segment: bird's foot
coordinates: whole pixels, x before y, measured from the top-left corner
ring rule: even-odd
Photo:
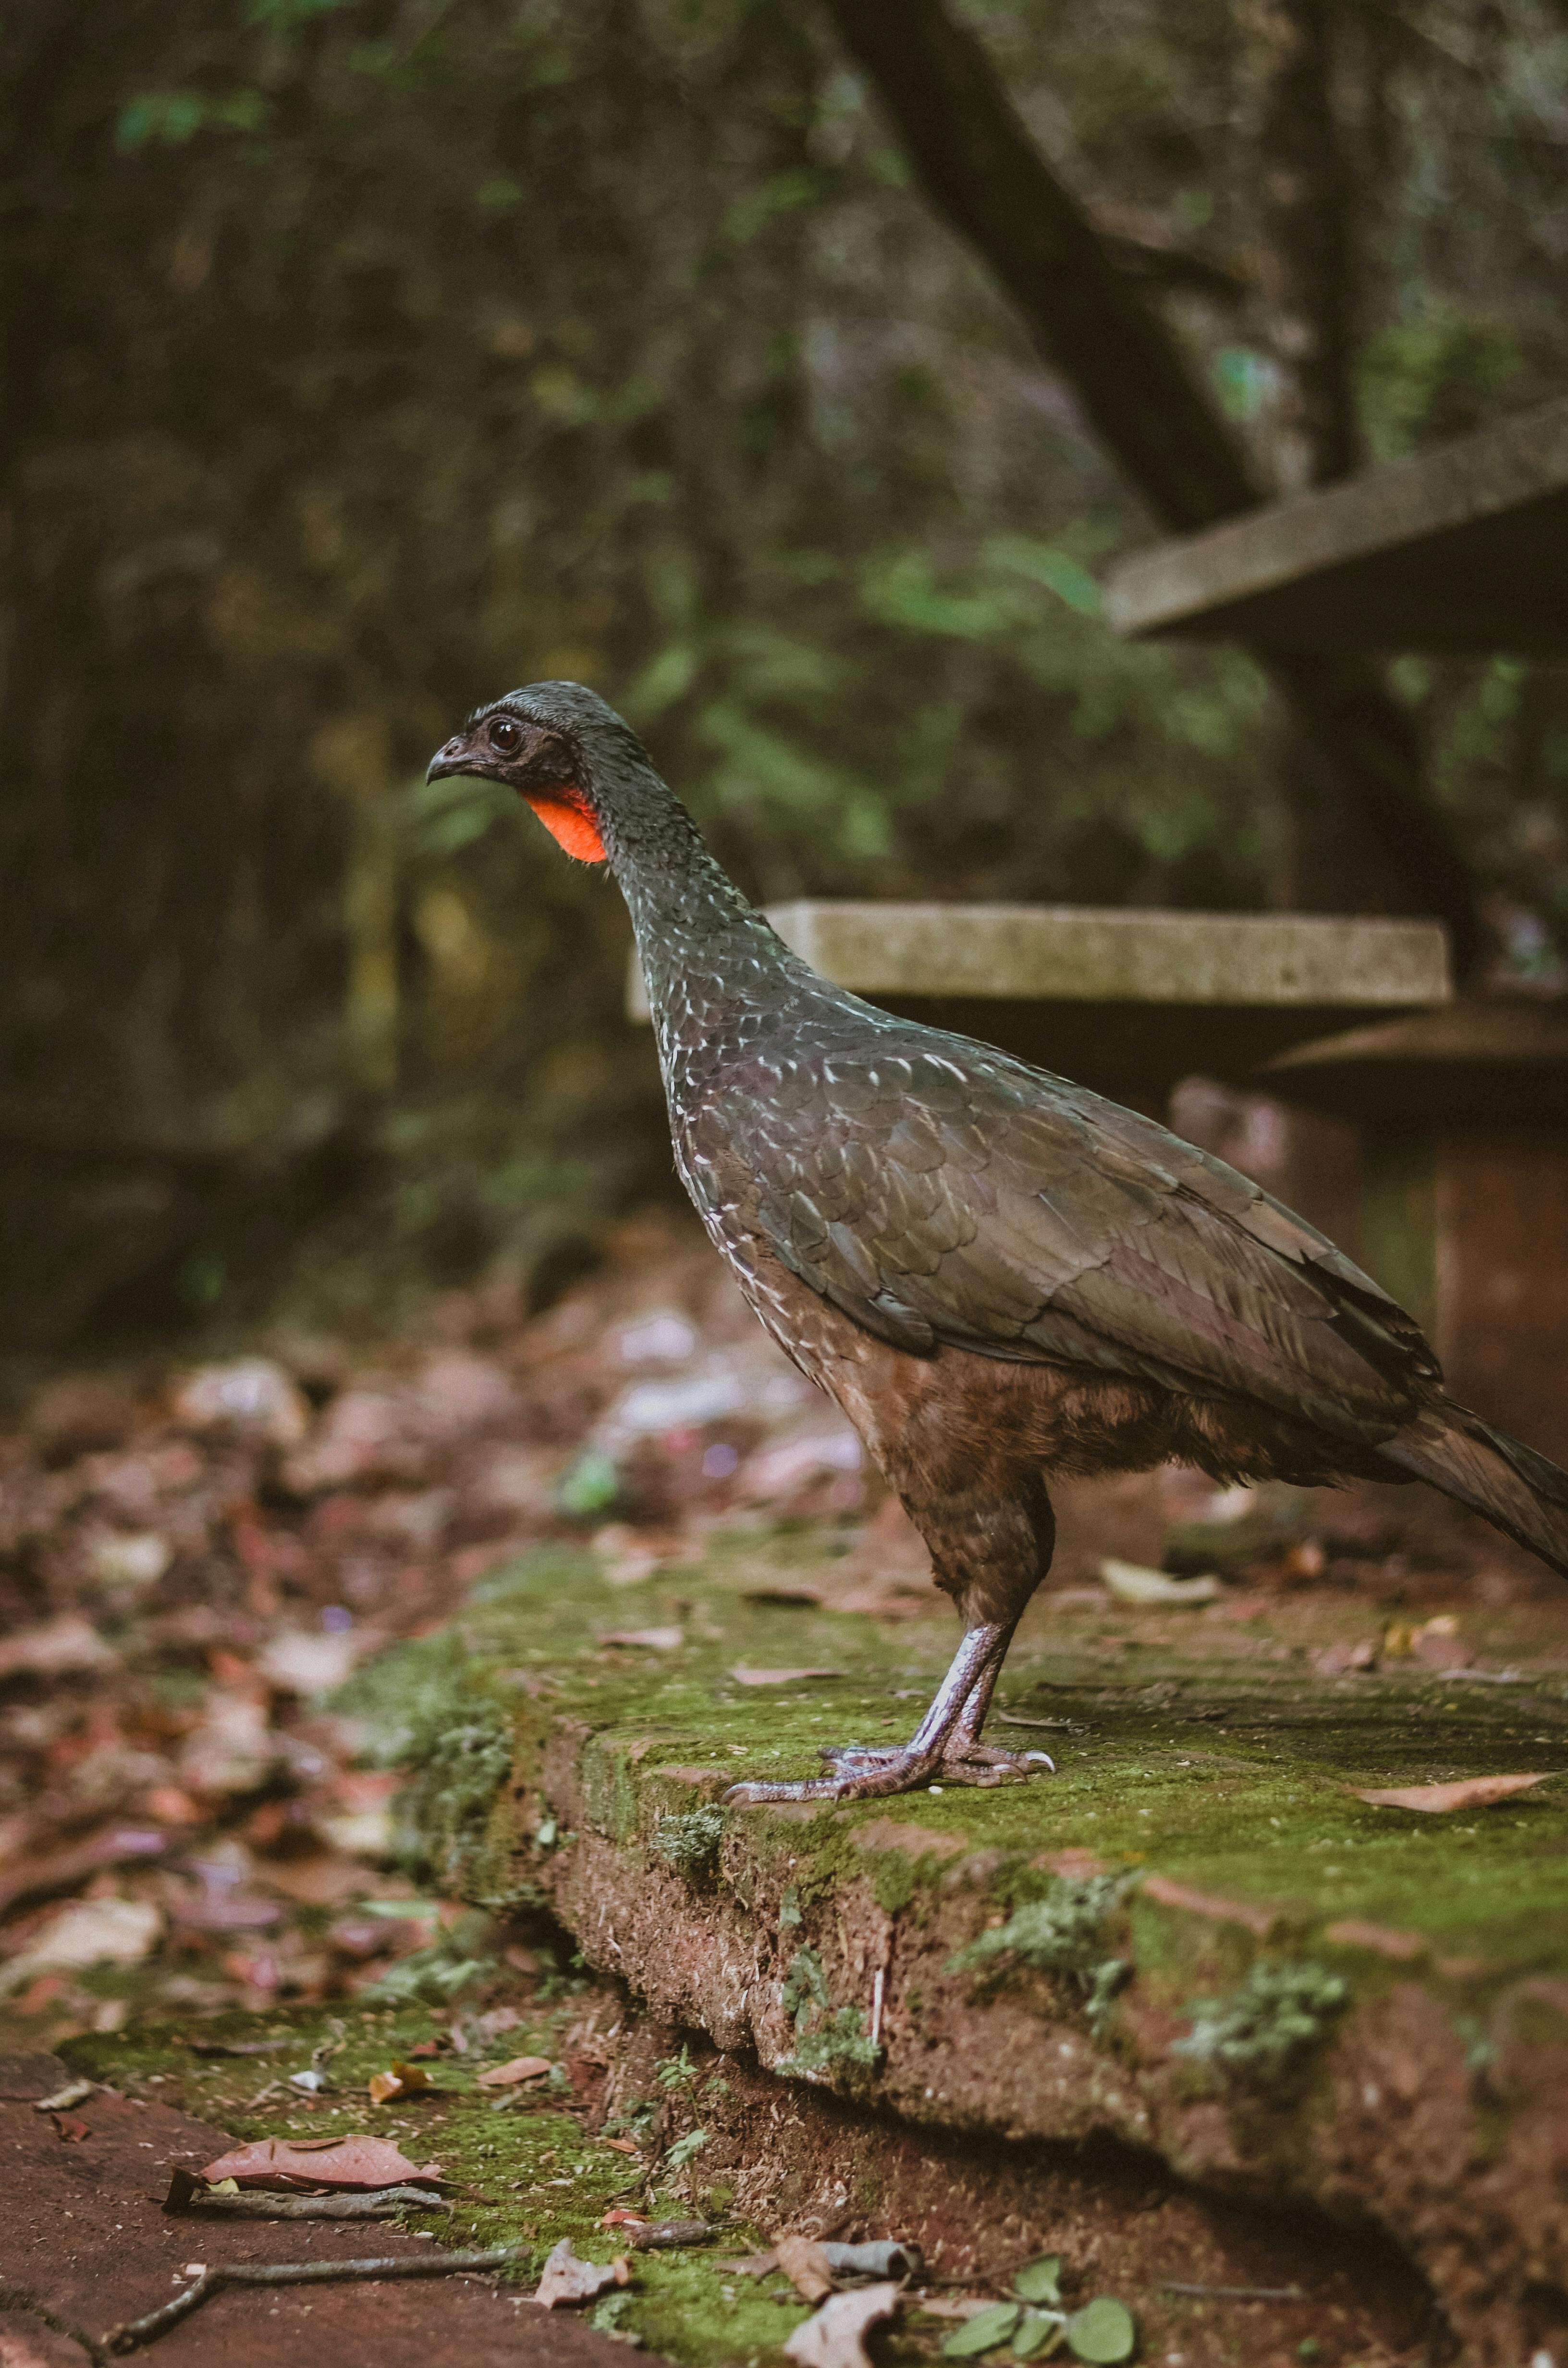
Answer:
[[[949,1783],[987,1786],[1056,1771],[1054,1760],[1045,1751],[1011,1751],[954,1737],[941,1751],[933,1773],[937,1780]],[[910,1756],[909,1748],[850,1746],[819,1748],[819,1756],[846,1773],[858,1773],[868,1769],[892,1766]]]
[[[835,1769],[831,1775],[793,1782],[737,1783],[722,1796],[727,1804],[744,1806],[794,1801],[832,1800],[843,1803],[899,1794],[934,1784],[992,1787],[1054,1771],[1054,1764],[1044,1752],[1009,1752],[955,1739],[949,1749],[853,1746],[824,1748],[821,1754]]]

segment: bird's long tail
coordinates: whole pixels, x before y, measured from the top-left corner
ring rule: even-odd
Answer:
[[[1568,1578],[1568,1474],[1529,1447],[1461,1407],[1432,1408],[1381,1446],[1380,1454],[1479,1514]]]

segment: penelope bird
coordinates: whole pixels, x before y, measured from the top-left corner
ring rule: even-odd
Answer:
[[[964,1625],[949,1671],[906,1745],[826,1750],[832,1772],[799,1782],[737,1784],[727,1797],[741,1802],[890,1795],[935,1780],[988,1785],[1043,1771],[1043,1756],[1001,1752],[980,1740],[990,1697],[1018,1618],[1049,1566],[1054,1540],[1047,1476],[1135,1471],[1176,1459],[1223,1483],[1276,1480],[1309,1486],[1346,1477],[1430,1482],[1568,1576],[1568,1474],[1449,1399],[1436,1360],[1414,1321],[1328,1240],[1248,1179],[1146,1118],[969,1039],[890,1016],[823,979],[789,949],[724,874],[631,729],[597,695],[575,684],[545,681],[478,709],[430,764],[430,778],[468,773],[514,787],[572,857],[610,866],[629,906],[648,989],[679,1174],[706,1229],[765,1327],[801,1370],[837,1402],[906,1508]]]

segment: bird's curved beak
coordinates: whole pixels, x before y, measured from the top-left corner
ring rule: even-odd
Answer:
[[[460,734],[450,738],[435,755],[428,765],[426,778],[427,782],[452,776],[466,775],[494,778],[500,771],[495,760],[475,746],[469,734]]]

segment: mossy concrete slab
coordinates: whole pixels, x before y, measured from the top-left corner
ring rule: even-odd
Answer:
[[[1009,1662],[997,1709],[1059,1758],[1058,1775],[988,1793],[947,1790],[888,1803],[723,1811],[718,1797],[735,1774],[809,1773],[821,1742],[883,1738],[912,1724],[952,1639],[934,1619],[888,1624],[751,1598],[802,1569],[812,1540],[735,1538],[638,1589],[608,1588],[589,1557],[542,1554],[490,1581],[458,1628],[402,1649],[356,1683],[392,1750],[423,1762],[408,1806],[444,1878],[484,1904],[549,1903],[593,1965],[781,2077],[827,2086],[917,2125],[1015,2140],[1112,2138],[1152,2151],[1188,2180],[1381,2223],[1421,2268],[1477,2361],[1515,2362],[1568,2319],[1568,1780],[1445,1817],[1365,1804],[1354,1790],[1568,1768],[1568,1617],[1542,1602],[1462,1614],[1467,1642],[1503,1684],[1396,1663],[1379,1674],[1320,1674],[1325,1648],[1379,1633],[1383,1619],[1355,1596],[1224,1599],[1209,1611],[1137,1612],[1076,1600],[1037,1605]],[[736,1671],[833,1671],[757,1686]]]

